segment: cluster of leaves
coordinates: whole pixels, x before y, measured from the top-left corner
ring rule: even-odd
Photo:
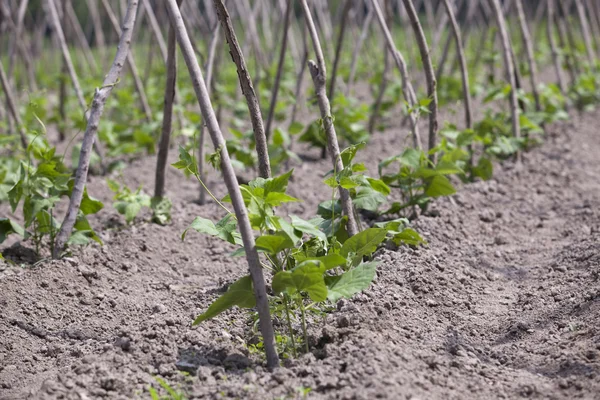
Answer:
[[[300,201],[286,193],[292,171],[277,177],[268,179],[257,178],[247,185],[240,186],[252,227],[261,234],[256,238],[256,248],[263,256],[263,267],[272,273],[271,312],[282,315],[290,341],[282,341],[294,355],[300,349],[295,327],[298,323],[302,327],[304,347],[308,351],[307,328],[307,313],[316,311],[328,302],[334,303],[341,298],[349,298],[368,287],[374,278],[377,263],[368,260],[380,244],[389,239],[397,243],[408,242],[415,245],[423,242],[417,233],[405,226],[405,221],[369,228],[350,238],[346,230],[347,217],[341,215],[338,204],[333,201],[320,204],[317,216],[309,221],[292,215],[288,220],[275,214],[275,209],[285,203]],[[227,291],[211,304],[209,308],[193,322],[197,324],[215,317],[233,306],[251,308],[256,305],[250,276],[245,276],[232,283]],[[234,214],[229,213],[217,223],[198,216],[183,234],[184,239],[190,229],[219,238],[237,246],[242,246]],[[363,184],[362,179],[336,174],[335,178],[344,183],[358,181]],[[244,254],[243,247],[238,247],[234,255]],[[357,150],[345,153],[345,157],[353,156]],[[328,184],[332,185],[332,178],[328,178]],[[230,201],[227,195],[222,202]]]
[[[165,198],[152,198],[143,191],[141,185],[134,191],[124,184],[120,184],[114,180],[108,179],[107,182],[109,189],[115,193],[113,206],[120,214],[124,216],[127,224],[131,224],[142,209],[147,208],[152,210],[153,214],[152,221],[162,225],[168,223],[171,219],[171,203],[169,199]]]
[[[55,208],[63,196],[70,196],[73,188],[74,180],[71,173],[64,165],[61,158],[55,154],[55,148],[51,147],[40,137],[30,143],[27,149],[27,160],[19,160],[17,173],[10,174],[5,171],[2,175],[2,186],[11,188],[5,193],[14,214],[21,205],[24,227],[16,221],[8,218],[0,218],[0,243],[4,241],[9,234],[15,233],[27,240],[31,240],[35,245],[36,251],[39,255],[45,243],[51,251],[56,234],[60,228],[60,224],[56,217]],[[88,215],[96,213],[103,208],[103,204],[99,201],[90,197],[85,189],[80,209],[73,232],[67,243],[72,244],[85,244],[92,240],[102,243],[100,239],[91,227],[87,219]]]
[[[346,97],[343,93],[339,93],[335,97],[332,110],[332,116],[336,129],[336,133],[341,145],[352,145],[368,141],[369,137],[369,133],[365,125],[369,115],[367,106],[359,103],[357,99]],[[324,149],[328,146],[322,119],[317,119],[305,127],[303,132],[299,138],[300,142],[307,143],[316,148]]]

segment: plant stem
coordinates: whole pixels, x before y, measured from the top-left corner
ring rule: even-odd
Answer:
[[[283,299],[284,299],[284,303],[286,315],[287,320],[288,330],[292,344],[293,352],[294,357],[296,358],[297,356],[297,351],[295,342],[295,338],[292,326],[291,321],[289,306],[289,299],[288,295],[284,294]]]
[[[302,325],[304,337],[305,347],[306,353],[309,353],[308,335],[307,332],[306,321],[305,310],[303,300],[300,296],[299,302],[299,306],[301,311],[302,323]]]

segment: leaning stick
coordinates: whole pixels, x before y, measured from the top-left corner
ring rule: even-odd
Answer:
[[[256,301],[256,306],[259,316],[260,329],[262,334],[267,361],[267,367],[271,369],[278,367],[279,363],[275,342],[264,277],[247,212],[225,143],[212,106],[202,74],[179,10],[176,0],[167,0],[167,5],[171,22],[176,32],[178,42],[190,74],[196,95],[205,121],[215,147],[221,154],[221,166],[225,182],[234,208],[248,263]]]
[[[142,109],[148,122],[152,121],[152,113],[147,98],[142,82],[140,78],[136,64],[132,54],[129,51],[126,55],[126,61],[130,68],[134,80],[134,84],[139,96]],[[108,2],[108,0],[102,0],[102,3],[109,18],[116,34],[121,36],[122,34],[117,18],[112,8]]]
[[[176,38],[173,27],[169,25],[166,65],[167,72],[164,101],[162,130],[157,155],[157,163],[155,177],[155,188],[154,197],[159,198],[163,198],[165,189],[165,173],[169,148],[172,125],[174,99],[176,90],[177,67]],[[151,10],[148,4],[146,6],[147,11]],[[178,5],[182,4],[179,0]]]
[[[158,22],[149,0],[142,0],[142,4],[143,9],[145,9],[151,29],[156,40],[158,44],[164,61],[166,62],[168,55],[167,45],[166,44]]]
[[[23,148],[26,150],[28,146],[28,144],[25,131],[18,113],[17,108],[11,88],[3,66],[0,59],[0,82],[2,86],[3,91],[5,95],[9,113],[11,115],[17,126]]]
[[[99,49],[101,57],[104,61],[105,57],[105,38],[102,26],[102,23],[97,3],[97,0],[86,0],[87,4],[91,17],[94,30],[95,45]]]
[[[123,24],[123,29],[114,61],[104,80],[102,87],[96,89],[89,115],[86,128],[81,147],[78,167],[67,213],[56,238],[53,250],[53,258],[58,258],[62,252],[70,236],[78,216],[88,174],[91,152],[105,104],[109,95],[118,82],[119,77],[129,49],[138,4],[138,0],[129,0],[127,11]]]
[[[503,50],[503,56],[507,74],[507,78],[511,88],[509,100],[510,104],[512,131],[514,138],[520,138],[519,109],[516,90],[515,76],[513,61],[511,57],[511,48],[509,39],[506,28],[506,24],[499,1],[500,0],[489,0],[493,9],[498,27]]]
[[[15,55],[18,41],[21,40],[21,33],[23,28],[23,24],[24,18],[28,3],[28,0],[23,0],[20,5],[18,10],[17,17],[16,25],[15,27],[14,38],[12,38],[11,45],[9,49],[9,61],[8,76],[12,76],[13,69],[14,67]]]
[[[397,67],[400,72],[402,83],[402,88],[404,99],[408,104],[409,108],[413,108],[417,101],[414,90],[408,76],[407,66],[401,53],[396,48],[390,31],[387,25],[382,11],[377,0],[370,0],[378,20],[380,26],[383,32],[388,49],[392,56]],[[414,113],[409,110],[408,115],[410,121],[413,140],[413,144],[415,148],[421,149],[421,143],[417,123],[417,119]]]
[[[351,64],[349,77],[347,87],[347,93],[349,93],[354,83],[355,78],[358,59],[359,54],[360,54],[365,41],[368,35],[370,26],[374,15],[372,7],[368,7],[368,11],[363,22],[360,35],[357,43],[355,47],[353,52]]]
[[[436,147],[436,139],[438,128],[438,108],[437,83],[427,41],[418,17],[417,11],[414,7],[412,0],[403,0],[406,9],[414,31],[423,63],[427,87],[427,94],[430,100],[429,109],[429,137],[428,150],[430,151]],[[435,153],[429,153],[429,159],[435,162]],[[444,15],[441,19],[445,20]]]
[[[322,50],[316,28],[314,24],[310,10],[306,0],[301,0],[301,4],[303,9],[306,23],[312,40],[317,62],[309,60],[308,67],[314,83],[317,100],[320,110],[324,128],[327,138],[328,151],[331,156],[335,171],[342,171],[344,167],[340,154],[339,146],[331,112],[329,101],[326,92],[326,68]],[[348,190],[339,185],[339,194],[343,212],[348,219],[346,227],[350,237],[358,233],[358,229],[354,213],[354,208]]]
[[[84,57],[92,73],[92,74],[96,74],[98,70],[98,66],[94,57],[92,53],[88,42],[84,33],[81,25],[77,17],[72,5],[71,0],[66,0],[64,3],[64,9],[63,11],[65,15],[73,29],[76,37],[83,51]]]
[[[271,134],[271,127],[274,115],[281,79],[283,72],[289,32],[290,26],[291,13],[293,6],[293,0],[288,0],[287,3],[285,14],[283,30],[283,37],[281,41],[281,47],[279,55],[278,66],[271,97],[269,109],[265,132],[266,130],[267,140]]]
[[[331,102],[335,101],[335,87],[337,72],[338,68],[347,24],[348,14],[352,6],[352,0],[346,0],[344,6],[340,5],[343,9],[341,19],[341,24],[338,39],[336,44],[335,55],[329,86],[328,90],[327,95]]]
[[[448,16],[456,44],[458,57],[461,73],[463,91],[463,95],[465,111],[465,125],[466,129],[472,129],[472,102],[469,85],[469,76],[467,63],[462,40],[461,30],[456,19],[450,0],[443,0]]]
[[[534,51],[530,33],[523,8],[522,0],[516,0],[516,4],[517,12],[520,28],[524,43],[530,72],[530,81],[535,104],[535,109],[537,112],[541,111],[541,106],[539,93],[538,89],[537,68],[534,56]]]
[[[581,0],[575,0],[575,3],[577,11],[584,40],[585,47],[590,67],[593,70],[595,70],[595,58],[592,43],[590,30],[586,13]]]
[[[258,161],[259,175],[263,178],[269,178],[271,175],[270,164],[267,143],[260,106],[251,78],[248,72],[247,66],[236,36],[231,19],[223,0],[214,0],[214,3],[218,18],[224,31],[225,37],[228,44],[233,61],[236,65],[241,88],[246,100],[249,111],[255,139]]]
[[[548,40],[550,44],[554,67],[556,75],[558,85],[563,96],[567,94],[567,89],[563,75],[562,70],[559,50],[558,49],[554,35],[553,28],[555,21],[554,10],[555,4],[555,0],[548,0],[547,5],[547,34]]]
[[[63,58],[66,67],[74,88],[78,102],[84,113],[87,111],[87,105],[77,76],[73,65],[60,22],[56,5],[54,0],[47,0],[48,2],[51,20],[53,25]]]
[[[206,81],[207,91],[209,96],[211,95],[213,88],[213,74],[216,57],[217,45],[219,41],[219,24],[216,20],[212,38],[210,43],[205,67],[206,73]],[[207,183],[204,158],[205,150],[205,135],[206,125],[202,123],[200,130],[199,145],[198,168],[198,173],[202,182]],[[202,205],[206,204],[206,189],[201,185],[200,189],[199,204]]]

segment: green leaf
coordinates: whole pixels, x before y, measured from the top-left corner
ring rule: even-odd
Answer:
[[[414,230],[410,228],[406,228],[393,236],[392,241],[397,245],[403,244],[415,246],[426,243],[424,239]]]
[[[166,225],[171,219],[171,214],[172,202],[168,198],[162,197],[153,197],[151,200],[151,204],[150,208],[153,210],[153,214],[152,218],[153,222],[157,223],[161,225]]]
[[[301,253],[299,253],[293,256],[298,262],[309,261],[314,261],[322,263],[325,270],[330,270],[342,266],[346,266],[347,262],[346,258],[345,258],[338,254],[330,254],[325,256],[317,257],[308,257]]]
[[[478,177],[485,181],[491,179],[493,175],[493,165],[490,159],[483,157],[479,159],[477,166],[473,167],[472,171],[474,176]]]
[[[266,197],[270,193],[276,192],[277,193],[284,193],[286,192],[290,177],[292,177],[293,169],[288,172],[284,174],[274,178],[267,179],[264,185],[265,195]]]
[[[256,245],[257,249],[267,252],[268,254],[275,255],[280,252],[286,249],[294,247],[295,244],[293,242],[286,234],[282,233],[278,233],[274,235],[262,235],[256,239]]]
[[[81,203],[80,210],[86,215],[94,214],[101,210],[105,206],[102,202],[88,195],[87,189],[85,186],[83,196]]]
[[[377,262],[370,262],[368,263],[363,263],[339,276],[330,276],[326,277],[326,281],[328,289],[328,294],[327,298],[332,302],[336,302],[341,298],[350,298],[354,295],[368,288],[375,277]]]
[[[296,216],[291,215],[291,223],[294,228],[299,231],[316,237],[320,239],[325,242],[328,240],[326,234],[319,230],[317,226],[308,221],[306,221]]]
[[[215,300],[204,313],[200,315],[194,320],[193,325],[195,325],[212,318],[234,306],[245,308],[253,308],[256,304],[252,284],[251,276],[244,276],[232,284],[225,293]]]
[[[346,258],[348,258],[350,254],[354,254],[353,258],[353,264],[360,262],[363,256],[369,256],[378,248],[376,247],[385,240],[387,233],[386,229],[376,228],[369,228],[351,237],[345,241],[340,251],[340,255]]]
[[[448,196],[457,192],[449,180],[445,176],[441,175],[437,175],[432,178],[427,187],[425,191],[425,194],[430,197],[435,197]]]
[[[232,244],[241,244],[241,239],[238,232],[236,231],[237,223],[230,213],[228,214],[215,225],[212,221],[201,217],[196,217],[187,229],[182,234],[182,240],[185,240],[185,238],[189,229],[193,229],[200,233],[202,233],[218,237]]]
[[[324,301],[327,297],[328,291],[323,277],[324,269],[322,262],[310,261],[305,261],[300,264],[291,271],[280,271],[273,277],[272,286],[274,293],[278,294],[284,291],[291,295],[301,292],[306,292],[313,301],[318,302]]]
[[[7,218],[0,218],[0,243],[4,242],[8,236],[13,233],[17,233],[19,235],[23,237],[25,236],[25,230],[17,223]]]
[[[304,128],[304,126],[302,123],[298,122],[294,122],[289,126],[288,130],[291,135],[295,135],[301,133]]]
[[[367,178],[367,180],[372,188],[378,192],[384,194],[382,195],[388,196],[391,192],[391,191],[390,187],[381,180],[372,178]]]

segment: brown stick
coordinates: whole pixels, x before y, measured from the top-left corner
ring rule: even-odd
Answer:
[[[555,17],[554,13],[555,7],[555,0],[547,0],[547,34],[548,40],[550,44],[554,67],[556,75],[557,82],[561,92],[564,96],[567,92],[567,89],[562,72],[560,57],[553,31],[553,27],[555,23]]]
[[[71,0],[66,0],[64,3],[64,13],[66,17],[73,29],[77,40],[79,43],[84,55],[84,57],[92,74],[96,74],[98,70],[98,66],[94,57],[92,53],[88,42],[86,38],[80,23],[77,17],[72,5]]]
[[[404,98],[411,110],[417,102],[415,93],[411,83],[410,82],[406,63],[401,53],[397,50],[381,9],[377,0],[370,0],[378,20],[380,26],[383,32],[388,49],[391,54],[400,73],[402,81],[402,89]],[[414,112],[409,111],[408,115],[411,126],[414,147],[420,149],[422,148],[417,124],[417,119]]]
[[[218,18],[224,31],[225,37],[228,43],[231,55],[233,60],[236,65],[241,88],[246,100],[249,111],[252,124],[258,157],[259,175],[263,178],[269,178],[271,175],[270,164],[267,143],[260,106],[252,81],[247,69],[246,63],[237,39],[232,22],[223,0],[214,0],[214,3]]]
[[[136,64],[132,54],[129,51],[126,56],[126,60],[134,79],[134,84],[139,97],[142,109],[148,122],[152,122],[152,114],[142,82],[140,78]],[[112,8],[108,2],[108,0],[102,0],[102,3],[106,12],[117,35],[121,36],[122,34],[117,18]]]
[[[89,115],[86,130],[82,142],[78,167],[67,213],[57,236],[53,250],[53,258],[58,258],[62,252],[70,236],[78,216],[87,178],[91,153],[93,145],[107,98],[118,81],[122,67],[125,61],[129,48],[139,0],[129,0],[129,3],[123,25],[123,30],[114,61],[104,80],[102,87],[96,89]]]
[[[3,65],[0,59],[0,82],[2,86],[3,91],[5,95],[9,113],[11,115],[17,126],[23,148],[26,150],[28,146],[28,142],[26,136],[25,130],[21,121],[12,91],[7,77]]]
[[[352,88],[354,84],[356,72],[358,57],[361,52],[364,43],[367,38],[369,31],[370,26],[374,15],[373,11],[373,7],[369,7],[367,14],[363,22],[363,24],[359,38],[353,52],[349,76],[346,93],[348,94]]]
[[[187,65],[204,119],[216,150],[221,153],[221,167],[223,175],[237,218],[239,228],[246,254],[256,300],[256,306],[259,316],[260,329],[262,333],[268,368],[272,369],[280,366],[277,354],[264,277],[247,212],[229,155],[208,94],[204,79],[193,50],[180,13],[175,0],[167,0],[167,5],[171,22],[177,34],[177,39]]]
[[[455,15],[449,0],[443,0],[448,16],[456,44],[458,57],[461,73],[463,91],[463,95],[465,111],[465,123],[466,129],[472,129],[472,102],[469,85],[469,76],[467,63],[462,40],[462,34]]]
[[[206,84],[209,97],[212,93],[213,87],[213,74],[216,56],[217,45],[219,41],[219,24],[217,20],[215,26],[210,44],[205,68],[206,72]],[[207,184],[205,165],[204,159],[205,155],[205,135],[206,125],[202,124],[200,131],[198,165],[198,171],[201,181]],[[202,205],[206,204],[206,189],[201,185],[200,189],[199,204]]]
[[[575,0],[575,3],[577,11],[584,40],[587,55],[589,64],[591,69],[595,71],[595,58],[592,43],[590,30],[586,13],[581,0]]]
[[[266,125],[266,131],[267,141],[270,137],[271,133],[271,125],[273,120],[279,89],[285,61],[285,57],[287,46],[290,22],[293,5],[293,0],[287,0],[283,30],[283,35],[278,63],[278,67],[274,83]]]
[[[489,0],[494,12],[500,35],[500,37],[503,49],[503,55],[507,73],[507,79],[511,87],[510,98],[509,97],[511,115],[512,131],[514,137],[519,139],[520,135],[519,113],[514,70],[513,61],[511,55],[511,48],[509,39],[506,28],[506,24],[499,1],[500,0]]]
[[[539,93],[538,89],[537,68],[534,56],[533,44],[531,39],[531,35],[528,27],[523,8],[522,0],[516,0],[516,5],[520,28],[524,43],[530,72],[530,81],[535,104],[535,109],[537,112],[541,111],[541,106]]]
[[[344,167],[340,154],[339,146],[331,112],[329,101],[326,92],[326,68],[322,50],[317,32],[306,0],[301,0],[301,4],[304,12],[305,21],[312,40],[317,62],[309,60],[308,67],[312,77],[325,132],[327,137],[327,147],[332,160],[335,171],[342,171]],[[348,190],[339,186],[339,192],[340,200],[344,214],[347,216],[348,220],[346,227],[350,237],[358,233],[358,227],[355,218],[353,205]]]
[[[428,150],[432,150],[436,145],[438,126],[438,109],[437,84],[428,45],[425,36],[412,0],[403,0],[406,9],[414,31],[423,63],[427,86],[427,92],[428,96],[431,101],[429,105],[429,137]],[[429,159],[434,162],[436,158],[435,154],[429,154]]]
[[[172,128],[173,108],[176,89],[177,71],[176,37],[173,27],[169,26],[166,64],[167,72],[164,101],[162,130],[157,153],[157,163],[155,177],[155,188],[154,197],[159,198],[163,198],[165,189],[165,173],[167,162],[171,132]],[[178,6],[181,6],[181,0],[178,0]],[[149,9],[149,4],[146,4],[147,12]]]
[[[352,5],[352,0],[347,0],[343,6],[340,29],[338,39],[336,45],[335,56],[327,95],[331,102],[335,102],[335,87],[337,72],[338,69],[343,42],[346,30],[348,15]]]

